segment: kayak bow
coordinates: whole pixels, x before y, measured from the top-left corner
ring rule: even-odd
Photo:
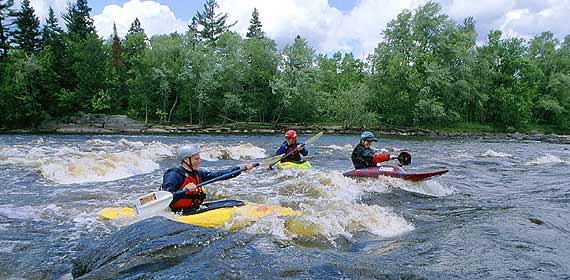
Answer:
[[[274,167],[277,169],[296,169],[305,170],[311,168],[311,165],[309,161],[306,161],[302,162],[280,162],[275,164]]]
[[[248,204],[242,201],[236,200],[223,200],[204,203],[200,208],[193,212],[182,216],[177,215],[173,220],[183,223],[207,227],[214,227],[221,228],[234,217],[239,217],[240,225],[246,225],[262,217],[273,215],[281,217],[286,216],[300,216],[301,212],[289,208],[276,205]],[[98,216],[104,219],[113,220],[111,219],[134,217],[136,214],[134,208],[105,208],[98,212]]]

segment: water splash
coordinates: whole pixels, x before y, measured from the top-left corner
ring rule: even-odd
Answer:
[[[199,145],[201,149],[201,158],[208,161],[229,160],[249,160],[263,158],[267,156],[265,149],[255,146],[249,143],[248,143],[230,147],[226,147],[219,145]]]
[[[560,163],[565,162],[558,157],[553,155],[547,154],[547,155],[540,157],[527,163],[527,165],[539,165],[555,163]]]
[[[512,155],[507,153],[500,152],[496,152],[492,150],[487,150],[486,152],[480,155],[480,157],[512,157]]]
[[[150,172],[160,167],[157,162],[173,154],[170,146],[154,141],[149,143],[139,142],[134,142],[123,139],[115,142],[97,139],[93,139],[81,144],[74,144],[54,145],[50,144],[42,145],[46,141],[35,141],[29,145],[15,145],[11,147],[0,147],[0,164],[9,164],[34,167],[38,169],[43,177],[51,181],[61,184],[112,181]]]

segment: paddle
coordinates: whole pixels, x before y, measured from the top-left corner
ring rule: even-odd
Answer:
[[[319,139],[323,134],[323,132],[319,132],[319,133],[313,136],[306,141],[304,142],[306,143],[302,144],[303,148],[304,146],[312,143]],[[273,166],[282,160],[293,154],[293,153],[297,151],[297,149],[294,150],[282,156],[277,160],[269,165],[269,169],[272,169]],[[275,157],[279,157],[281,155],[279,155]]]
[[[403,151],[398,155],[397,159],[400,165],[400,166],[404,165],[410,165],[412,157],[410,153]]]
[[[136,215],[149,215],[166,210],[169,206],[173,199],[182,195],[188,191],[186,189],[182,189],[174,193],[174,194],[168,191],[158,191],[147,194],[140,197],[134,202],[133,207],[135,209]],[[245,170],[239,169],[212,179],[208,180],[196,185],[197,188],[204,186],[217,181],[225,179],[232,176],[240,173]],[[267,165],[273,162],[281,156],[275,156],[254,164],[253,163],[253,168],[261,165]]]

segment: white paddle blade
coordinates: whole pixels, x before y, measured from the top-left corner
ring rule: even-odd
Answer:
[[[166,191],[156,191],[158,192],[153,192],[140,197],[133,203],[133,208],[135,209],[136,215],[144,215],[146,216],[155,215],[167,210],[173,198],[173,193]]]

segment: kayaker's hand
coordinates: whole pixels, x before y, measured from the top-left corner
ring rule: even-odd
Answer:
[[[303,149],[303,146],[300,144],[297,145],[297,150],[300,151]]]
[[[240,170],[244,170],[249,173],[251,169],[252,170],[253,169],[253,165],[251,163],[247,163],[245,164],[241,164],[240,166]]]
[[[197,188],[195,184],[194,183],[190,183],[188,184],[183,188],[187,190],[186,194],[187,193],[192,193],[196,192]]]

